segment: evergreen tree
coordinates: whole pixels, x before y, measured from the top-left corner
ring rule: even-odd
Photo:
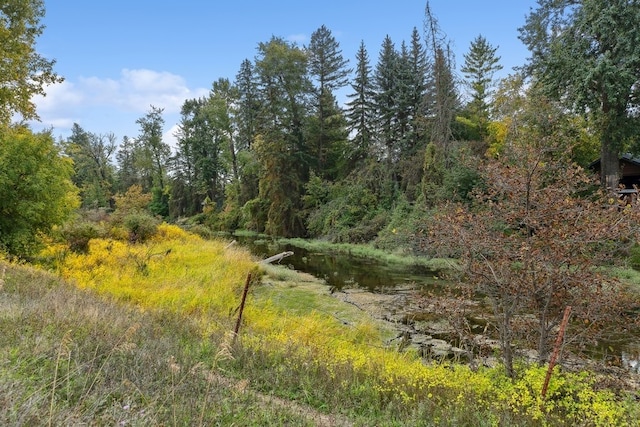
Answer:
[[[426,101],[427,90],[430,77],[425,48],[417,28],[413,28],[409,49],[403,55],[403,87],[402,110],[406,111],[406,124],[402,131],[400,161],[398,165],[401,188],[408,200],[412,201],[418,197],[418,191],[423,175],[423,164],[424,151],[429,134],[428,111]]]
[[[499,64],[500,57],[496,55],[497,47],[492,47],[482,35],[478,35],[471,43],[469,52],[464,55],[465,62],[461,70],[466,78],[466,82],[471,92],[471,99],[467,106],[469,117],[472,123],[476,126],[479,136],[483,141],[486,137],[489,129],[487,129],[490,116],[490,101],[491,89],[493,85],[493,75],[503,67]]]
[[[308,63],[308,67],[309,73],[317,84],[316,90],[321,93],[325,91],[333,92],[347,85],[348,83],[348,77],[351,71],[347,66],[349,61],[343,58],[339,44],[335,39],[329,29],[323,25],[312,33],[309,45],[307,51],[309,56]]]
[[[425,121],[427,114],[427,109],[425,99],[430,77],[428,63],[425,48],[420,37],[418,29],[414,27],[412,32],[410,50],[408,59],[409,75],[410,82],[409,87],[409,101],[408,103],[410,123],[410,135],[405,138],[407,145],[405,148],[406,154],[411,155],[415,153],[419,148],[423,148],[426,144],[426,137],[427,127]]]
[[[433,85],[430,92],[432,123],[431,140],[442,153],[446,166],[449,161],[453,136],[451,127],[458,101],[453,70],[455,66],[452,51],[446,37],[441,31],[437,20],[430,10],[428,2],[425,11],[425,25],[426,43],[433,69]]]
[[[227,79],[222,78],[213,83],[212,90],[207,98],[194,99],[185,101],[181,111],[182,117],[178,133],[178,148],[175,158],[174,184],[178,184],[172,190],[172,210],[190,215],[201,212],[205,201],[217,207],[223,206],[225,185],[237,176],[237,169],[234,140],[236,132],[232,120],[232,110],[236,97],[235,90]]]
[[[141,185],[141,180],[136,165],[136,141],[125,136],[116,154],[117,168],[117,179],[116,186],[117,192],[124,194],[132,185]]]
[[[250,149],[252,142],[256,135],[257,120],[260,107],[257,90],[257,83],[253,64],[246,58],[241,64],[240,69],[237,75],[234,86],[237,88],[238,93],[236,117],[238,131],[237,144],[237,150],[243,150]]]
[[[237,157],[237,148],[236,137],[238,133],[234,118],[237,112],[236,104],[238,97],[238,90],[225,78],[221,78],[213,83],[213,87],[208,101],[207,110],[211,120],[213,128],[217,131],[217,141],[221,142],[218,148],[221,158],[219,172],[222,179],[226,182],[233,180],[237,180],[239,176],[239,169]]]
[[[239,172],[238,191],[234,194],[237,200],[233,202],[240,206],[258,196],[258,177],[255,156],[251,150],[253,142],[257,134],[258,121],[261,105],[259,97],[257,77],[255,76],[254,65],[246,58],[241,65],[235,81],[235,85],[238,95],[234,117],[238,134],[236,138],[236,146]]]
[[[376,117],[374,99],[375,93],[371,76],[371,69],[367,51],[363,41],[361,43],[356,56],[357,63],[355,77],[351,86],[353,91],[346,96],[350,99],[346,104],[347,108],[346,115],[349,133],[352,135],[351,140],[352,149],[349,155],[351,167],[371,154],[373,141],[376,130],[375,117]]]
[[[425,150],[424,171],[422,188],[424,199],[429,203],[435,203],[434,195],[438,193],[437,189],[444,180],[444,174],[451,166],[453,156],[452,149],[453,138],[452,125],[455,110],[458,102],[453,71],[454,65],[453,56],[445,35],[441,31],[437,20],[431,11],[428,1],[425,10],[425,38],[428,57],[432,65],[433,76],[432,85],[428,88],[426,101],[431,121],[430,141]]]
[[[260,43],[258,49],[259,54],[255,66],[261,103],[261,109],[259,125],[257,130],[256,153],[262,169],[259,184],[259,198],[251,205],[259,209],[253,214],[260,218],[265,218],[266,222],[260,225],[269,234],[283,236],[300,236],[304,234],[304,227],[301,213],[304,184],[308,181],[310,158],[304,137],[304,128],[307,120],[308,102],[311,86],[307,72],[307,56],[304,51],[280,38],[274,37],[267,43]]]
[[[375,95],[374,100],[377,114],[379,142],[382,149],[381,157],[385,159],[389,165],[394,164],[398,157],[398,134],[397,130],[398,110],[398,93],[397,74],[399,66],[400,57],[390,37],[387,35],[383,41],[378,61],[374,73],[374,81]]]
[[[203,202],[207,196],[207,183],[205,178],[210,156],[208,147],[211,137],[206,115],[203,111],[206,104],[205,98],[185,100],[181,109],[181,118],[177,134],[177,148],[173,163],[173,177],[172,182],[171,205],[172,216],[193,215],[201,211]]]
[[[351,71],[347,67],[348,61],[343,58],[338,43],[327,28],[323,25],[312,34],[310,44],[307,50],[309,58],[309,73],[316,85],[314,93],[313,107],[315,108],[315,126],[311,126],[308,135],[314,159],[314,172],[320,177],[329,179],[335,177],[337,173],[339,156],[335,155],[342,150],[336,148],[344,144],[346,136],[342,114],[337,105],[334,92],[348,84],[348,76]]]
[[[595,0],[570,1],[538,0],[539,7],[530,13],[520,31],[520,38],[532,53],[527,69],[535,84],[540,85],[549,96],[563,101],[566,107],[590,116],[591,124],[600,138],[601,184],[608,189],[616,189],[619,181],[619,157],[630,137],[637,134],[639,121],[638,110],[640,102],[640,34],[637,25],[640,20],[640,2],[625,0],[613,0],[606,2]]]
[[[395,97],[396,101],[396,111],[394,123],[394,132],[397,136],[397,159],[399,160],[405,155],[410,144],[411,133],[412,109],[413,81],[409,49],[404,41],[402,41],[396,67],[395,76],[396,93]]]

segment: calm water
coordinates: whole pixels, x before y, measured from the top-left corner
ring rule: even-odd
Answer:
[[[270,240],[242,237],[236,237],[239,243],[249,249],[252,253],[260,258],[264,259],[285,251],[293,251],[293,255],[283,259],[280,263],[296,270],[308,273],[316,277],[324,279],[328,286],[338,289],[355,287],[364,288],[373,292],[389,291],[395,288],[408,285],[415,285],[419,287],[430,288],[435,287],[434,272],[424,267],[385,264],[375,260],[352,256],[342,253],[330,253],[308,250],[287,244],[280,244],[275,241]]]
[[[280,263],[298,271],[304,272],[325,280],[328,286],[338,289],[359,287],[374,292],[393,292],[393,289],[410,286],[437,293],[443,282],[434,280],[435,273],[424,267],[386,264],[375,260],[358,257],[343,253],[329,253],[309,250],[288,244],[281,244],[276,241],[262,238],[235,236],[238,243],[247,248],[256,256],[262,259],[287,251],[293,251],[293,255],[283,259]],[[630,334],[626,339],[618,337],[615,343],[600,343],[599,349],[594,351],[593,357],[597,359],[614,359],[621,366],[633,373],[640,373],[640,333]]]

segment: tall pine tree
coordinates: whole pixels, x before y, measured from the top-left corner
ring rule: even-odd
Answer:
[[[346,104],[347,107],[346,114],[348,126],[348,130],[351,136],[351,149],[349,155],[349,160],[350,167],[353,167],[371,154],[373,141],[376,130],[375,117],[376,117],[374,100],[375,94],[371,73],[371,69],[367,49],[362,41],[356,56],[357,63],[355,75],[353,82],[351,86],[352,92],[347,95],[349,99]]]
[[[465,77],[466,83],[470,90],[471,99],[466,108],[471,122],[476,127],[479,138],[483,141],[487,136],[487,132],[490,115],[491,102],[490,101],[491,90],[493,86],[493,77],[496,72],[503,69],[499,62],[501,58],[495,54],[498,48],[491,46],[483,36],[479,35],[472,41],[468,52],[464,56],[465,61],[461,70]]]
[[[255,66],[261,103],[260,118],[255,145],[258,161],[261,166],[258,199],[251,204],[255,209],[252,213],[258,218],[264,218],[266,223],[257,225],[269,234],[283,236],[300,236],[304,234],[304,225],[301,213],[302,207],[302,194],[309,175],[310,154],[304,138],[304,128],[307,120],[308,102],[311,86],[307,71],[307,55],[303,50],[281,38],[274,37],[268,42],[259,44]]]
[[[310,43],[307,49],[308,55],[309,74],[315,84],[313,106],[315,110],[315,116],[311,122],[307,133],[314,160],[312,169],[320,178],[333,179],[338,175],[342,150],[346,137],[345,124],[342,111],[338,108],[334,92],[348,84],[348,76],[351,70],[347,68],[348,60],[343,58],[339,45],[329,30],[324,25],[312,33]]]

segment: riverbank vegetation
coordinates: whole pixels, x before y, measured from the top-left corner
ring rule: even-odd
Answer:
[[[599,388],[595,374],[555,371],[545,400],[540,395],[546,369],[537,365],[521,366],[515,379],[509,380],[503,367],[471,369],[467,366],[439,361],[426,362],[413,352],[400,352],[387,340],[389,332],[350,305],[338,302],[315,278],[278,273],[279,267],[259,267],[245,251],[228,246],[227,242],[206,240],[172,226],[161,225],[145,244],[113,239],[92,239],[86,253],[69,252],[64,245],[52,245],[43,253],[44,259],[53,262],[60,278],[31,267],[9,264],[0,298],[3,308],[1,350],[6,357],[2,367],[3,423],[10,425],[77,423],[100,420],[105,423],[193,425],[219,424],[374,425],[531,425],[569,423],[592,425],[632,425],[640,410],[630,394]],[[232,335],[244,282],[250,272],[253,278],[238,337]]]
[[[42,93],[42,85],[60,81],[49,62],[33,51],[45,9],[42,0],[14,0],[16,11],[1,22],[16,52],[0,52],[8,77],[0,101],[0,291],[3,363],[0,367],[0,420],[4,424],[78,424],[96,421],[106,424],[312,424],[327,414],[331,425],[634,425],[640,412],[634,397],[599,375],[556,368],[545,399],[540,393],[563,308],[575,309],[568,331],[573,343],[587,346],[617,325],[637,331],[639,299],[619,278],[640,267],[637,177],[620,175],[619,160],[624,153],[640,154],[638,135],[639,45],[632,23],[640,21],[640,6],[626,2],[542,2],[527,17],[519,36],[534,53],[528,65],[495,81],[493,77],[501,68],[497,50],[481,35],[472,42],[461,69],[465,81],[457,81],[450,43],[427,2],[423,30],[408,31],[410,42],[383,39],[375,67],[363,42],[351,69],[330,29],[320,26],[305,47],[276,36],[259,44],[254,59],[243,61],[235,80],[216,79],[208,96],[184,101],[175,148],[163,141],[163,109],[155,106],[137,121],[140,135],[118,142],[113,134],[98,135],[75,124],[69,138],[55,142],[50,132],[34,133],[25,125],[11,123],[13,115],[37,118],[30,97]],[[460,290],[483,295],[493,304],[504,366],[472,368],[466,365],[422,359],[416,352],[389,348],[388,330],[330,297],[314,280],[260,265],[240,248],[212,237],[218,232],[232,233],[240,229],[288,239],[317,239],[341,251],[434,267],[435,256],[457,260],[447,264]],[[251,289],[239,336],[229,336],[248,274]],[[536,339],[538,364],[529,365],[511,356],[511,350]]]

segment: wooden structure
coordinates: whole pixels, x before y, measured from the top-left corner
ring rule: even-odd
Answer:
[[[620,169],[620,185],[622,191],[629,190],[629,191],[640,188],[640,157],[634,157],[628,153],[621,156],[619,161]],[[598,174],[600,171],[600,158],[590,164],[589,168]]]

